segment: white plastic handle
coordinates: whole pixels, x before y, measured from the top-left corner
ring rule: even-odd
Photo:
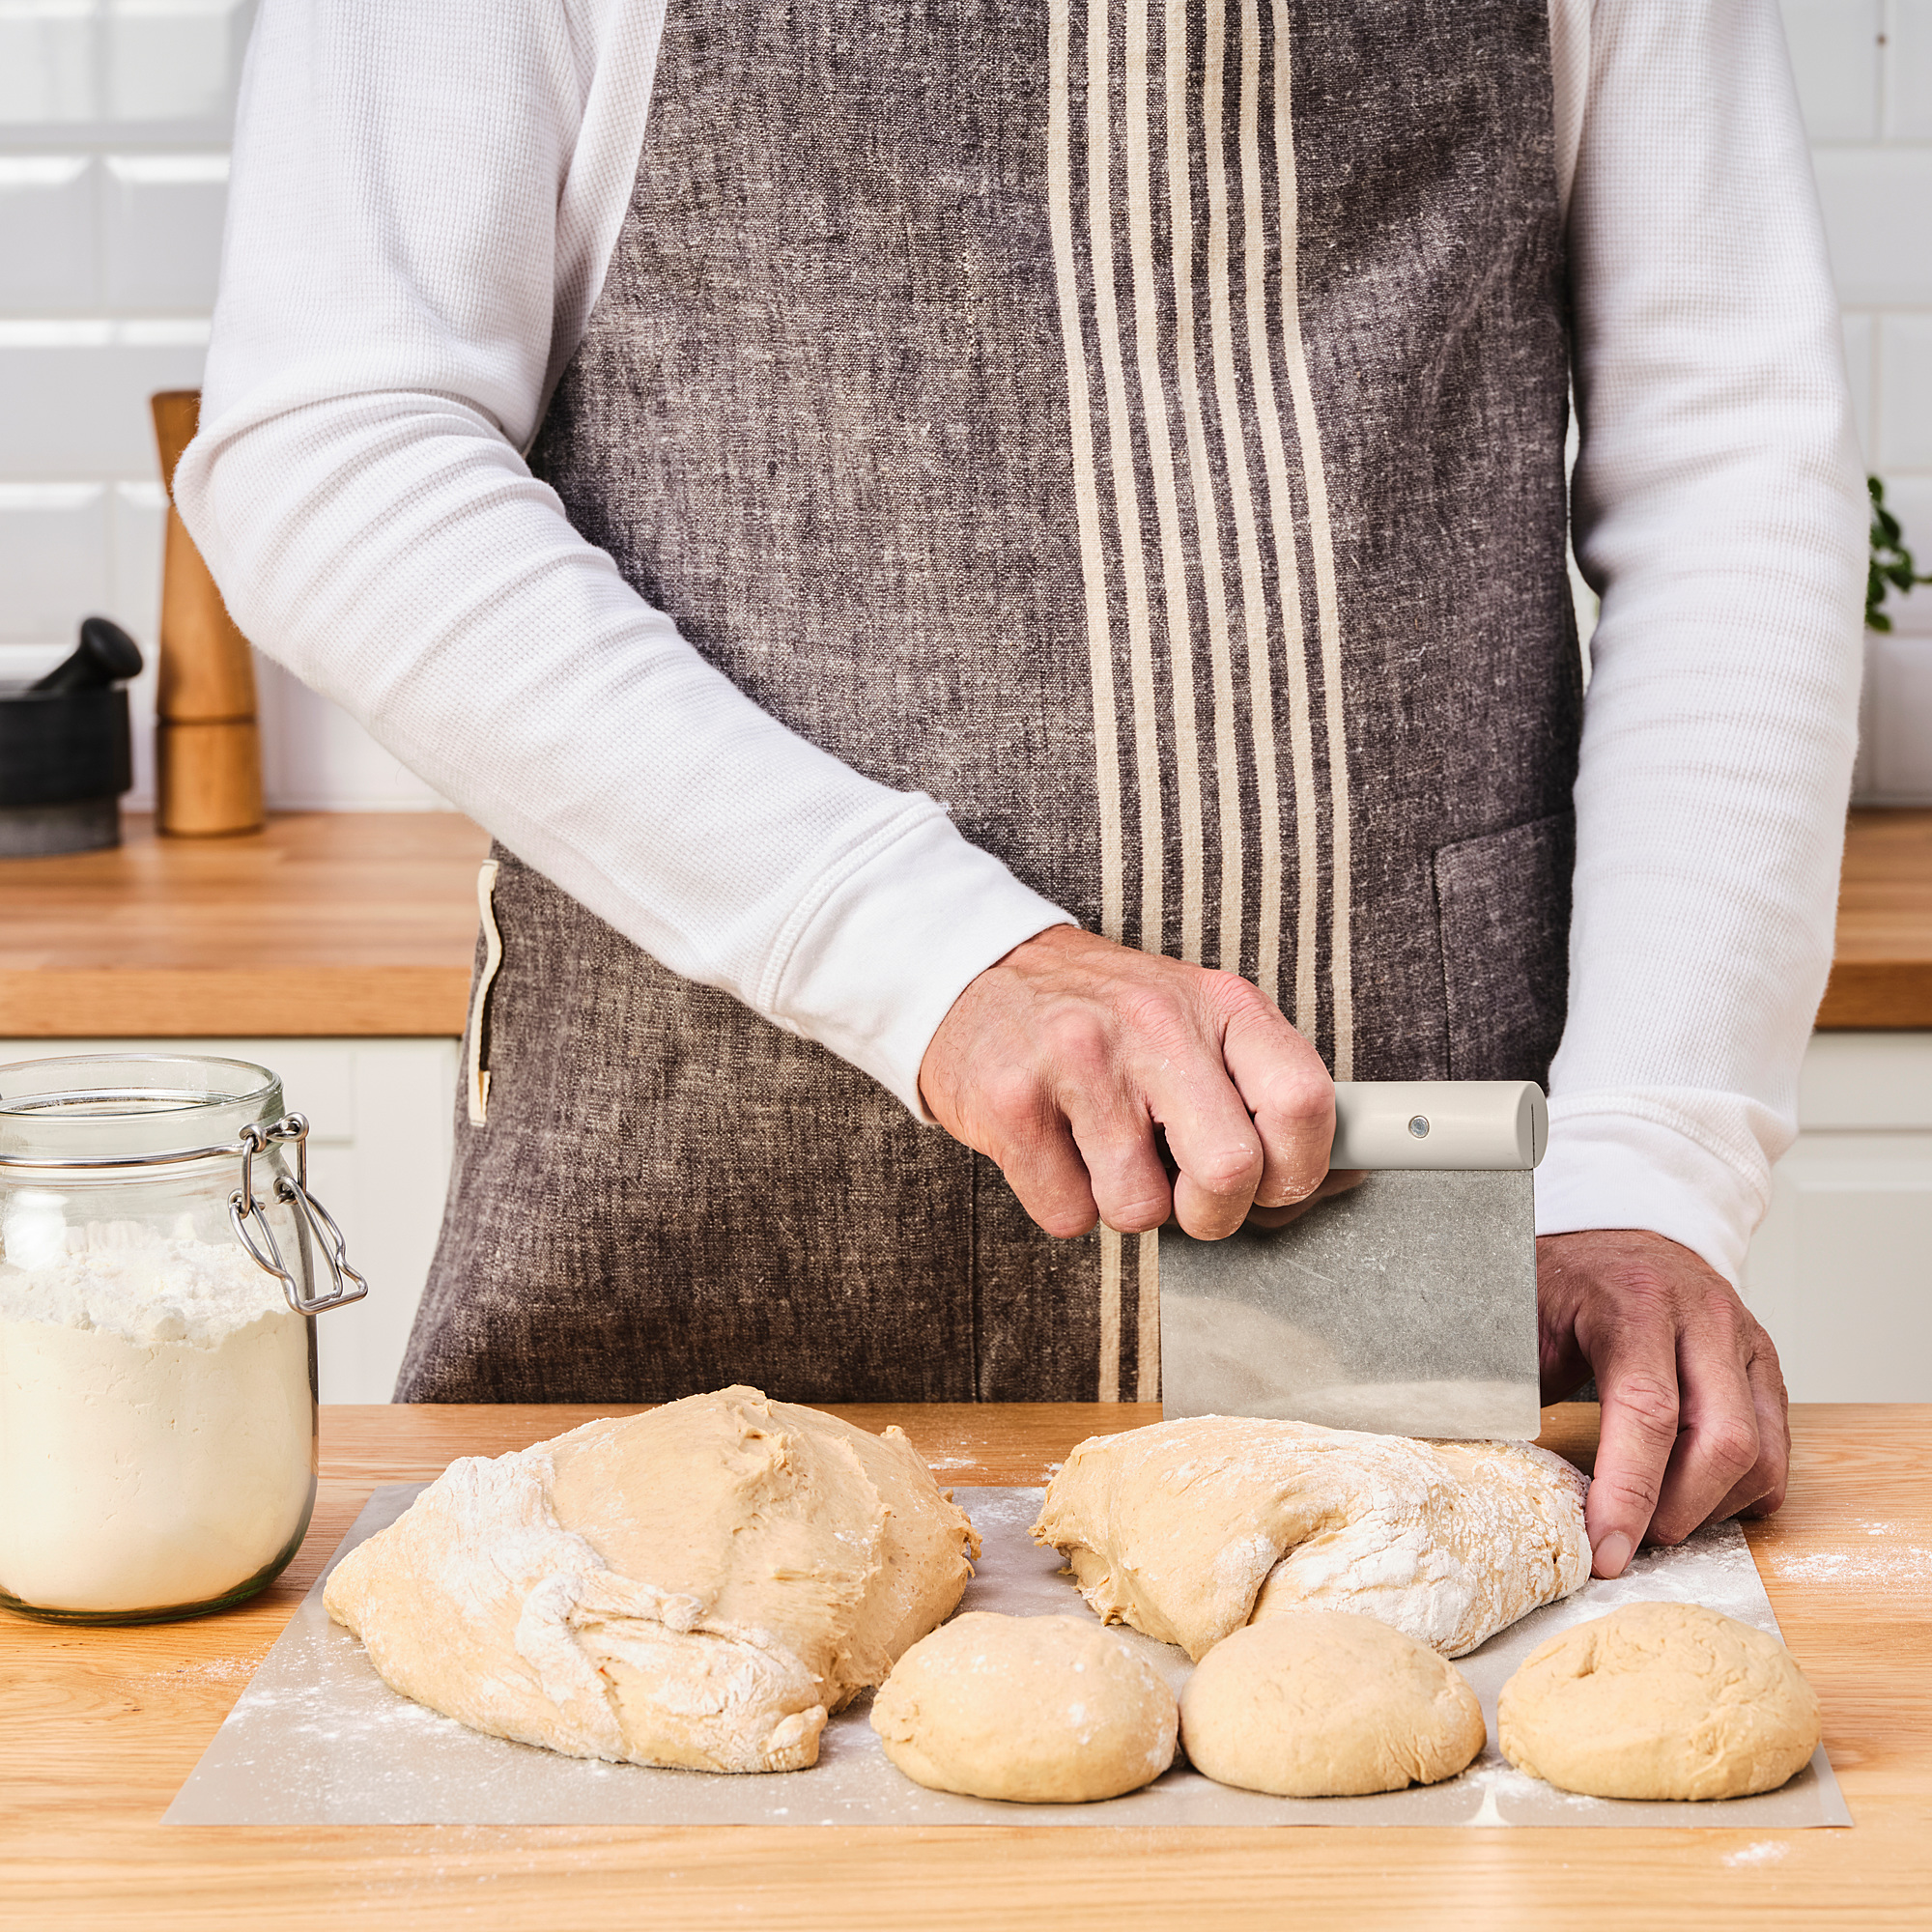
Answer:
[[[1532,1082],[1422,1081],[1414,1082],[1337,1082],[1335,1088],[1337,1124],[1330,1166],[1378,1170],[1529,1170],[1539,1163],[1548,1141],[1548,1108],[1543,1091]]]

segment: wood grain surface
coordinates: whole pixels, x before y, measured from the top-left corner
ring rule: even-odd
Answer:
[[[1932,1028],[1932,810],[1867,810],[1851,813],[1843,865],[1833,967],[1816,1023],[1822,1029]]]
[[[476,922],[475,877],[488,837],[453,812],[386,814],[309,813],[275,816],[261,833],[214,840],[157,839],[150,819],[129,816],[122,848],[61,857],[0,860],[0,1035],[28,1037],[250,1036],[456,1036],[463,1031]]]
[[[1747,1533],[1788,1641],[1822,1697],[1828,1742],[1856,1827],[1755,1835],[1735,1831],[912,1829],[162,1828],[160,1815],[375,1483],[432,1476],[456,1453],[500,1453],[609,1409],[370,1406],[324,1411],[322,1494],[314,1528],[287,1576],[254,1604],[217,1619],[127,1630],[69,1630],[0,1617],[0,1923],[38,1927],[498,1927],[553,1932],[584,1925],[1001,1928],[1021,1925],[1095,1932],[1130,1925],[1180,1932],[1234,1925],[1520,1928],[1924,1927],[1932,1918],[1932,1406],[1805,1407],[1794,1415],[1797,1462],[1786,1510]],[[896,1421],[952,1483],[1037,1482],[1082,1436],[1156,1419],[1150,1407],[939,1406],[838,1410],[871,1429]],[[1545,1441],[1588,1465],[1596,1430],[1592,1407],[1547,1410]]]
[[[131,816],[120,850],[0,863],[0,1034],[20,1037],[460,1035],[475,927],[474,871],[488,845],[483,832],[452,813],[299,814],[273,817],[262,833],[211,843],[156,839],[149,820]],[[1835,964],[1817,1023],[1826,1029],[1932,1027],[1932,810],[1854,812],[1848,832]]]

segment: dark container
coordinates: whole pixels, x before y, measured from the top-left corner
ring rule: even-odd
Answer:
[[[132,784],[131,745],[128,696],[120,681],[136,676],[143,666],[139,649],[120,627],[98,615],[83,622],[77,650],[64,663],[33,684],[0,681],[0,857],[38,856],[113,846],[120,842],[119,799]]]

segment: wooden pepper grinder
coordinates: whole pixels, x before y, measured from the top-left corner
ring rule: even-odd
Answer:
[[[256,689],[250,646],[230,616],[211,574],[173,504],[173,482],[178,461],[198,428],[199,390],[156,393],[151,399],[163,476],[169,494],[157,672],[156,831],[167,836],[203,837],[256,832],[265,822]]]

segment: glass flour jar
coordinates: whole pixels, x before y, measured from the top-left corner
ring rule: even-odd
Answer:
[[[72,1624],[136,1622],[189,1616],[237,1603],[265,1587],[294,1555],[307,1528],[315,1495],[316,1376],[314,1315],[362,1297],[367,1286],[347,1262],[339,1230],[306,1189],[306,1120],[285,1112],[279,1078],[255,1065],[202,1056],[80,1055],[0,1065],[0,1605]]]

